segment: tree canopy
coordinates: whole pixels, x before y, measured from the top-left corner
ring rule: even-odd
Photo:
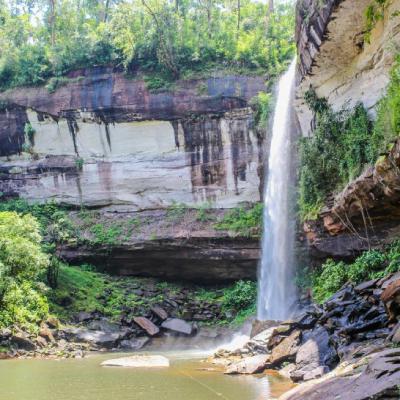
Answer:
[[[271,0],[268,5],[256,0],[0,0],[0,88],[5,89],[13,86],[42,84],[53,76],[62,76],[75,69],[103,65],[112,65],[133,75],[139,70],[156,74],[171,80],[188,76],[194,72],[203,72],[214,67],[264,71],[270,77],[280,73],[293,55],[295,48],[293,36],[294,22],[293,4],[281,3],[274,6]]]

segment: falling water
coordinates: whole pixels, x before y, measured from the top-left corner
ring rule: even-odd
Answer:
[[[259,274],[258,320],[284,320],[290,316],[295,297],[295,290],[292,277],[293,257],[293,242],[294,228],[290,214],[291,160],[292,162],[291,145],[290,107],[294,85],[296,60],[293,60],[288,70],[280,79],[277,94],[277,99],[273,123],[271,143],[268,164],[268,171],[264,197],[264,230],[262,246],[262,257]]]

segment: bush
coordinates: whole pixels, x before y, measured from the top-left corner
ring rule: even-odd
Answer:
[[[302,220],[309,218],[315,218],[328,195],[335,191],[341,190],[347,183],[359,175],[366,165],[375,161],[374,143],[371,139],[372,131],[372,125],[364,107],[360,104],[351,110],[344,109],[335,113],[328,105],[326,99],[318,99],[313,91],[309,91],[306,96],[307,102],[316,115],[316,125],[312,137],[301,139],[300,146],[301,163],[300,170],[299,197],[299,210]]]
[[[263,217],[263,203],[258,203],[250,208],[243,207],[238,207],[231,210],[225,215],[222,220],[215,224],[215,228],[219,230],[226,230],[234,232],[239,234],[243,236],[257,236],[261,234],[262,225]]]
[[[223,306],[228,309],[232,309],[237,311],[237,312],[254,306],[256,301],[257,295],[257,283],[250,281],[246,281],[240,280],[231,288],[225,290],[224,295]]]
[[[14,281],[11,282],[2,299],[0,310],[0,327],[5,327],[16,324],[31,331],[37,330],[38,324],[48,316],[49,310],[47,299],[39,288],[34,286],[34,284],[28,281],[24,281],[20,283]]]
[[[39,288],[39,275],[45,271],[49,264],[49,258],[43,251],[41,247],[41,237],[39,233],[39,225],[36,219],[30,215],[21,216],[14,212],[0,212],[0,326],[4,327],[13,324],[17,324],[34,330],[34,325],[42,320],[48,313],[47,301]]]
[[[314,299],[318,302],[323,302],[336,292],[347,282],[358,284],[364,281],[383,277],[394,272],[400,271],[400,241],[396,241],[381,251],[377,250],[373,250],[367,251],[360,255],[353,263],[347,264],[343,262],[336,262],[332,260],[328,260],[320,269],[311,274],[311,279]]]
[[[314,299],[318,302],[322,302],[333,295],[337,291],[346,283],[347,279],[347,266],[342,262],[337,263],[332,260],[328,260],[322,267],[320,274],[314,277],[313,286],[313,295]]]

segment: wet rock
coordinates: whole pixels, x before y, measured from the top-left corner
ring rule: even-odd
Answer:
[[[8,328],[4,328],[0,330],[0,340],[8,340],[12,335],[12,331]]]
[[[224,374],[253,374],[261,372],[265,369],[267,364],[269,360],[269,355],[257,355],[252,357],[248,357],[240,361],[234,363],[227,367]]]
[[[35,339],[35,343],[36,342],[38,346],[42,348],[47,347],[48,343],[46,339],[44,337],[40,336],[39,336]]]
[[[171,318],[164,321],[161,325],[161,327],[167,330],[180,334],[187,335],[191,335],[194,333],[193,324],[187,322],[181,319],[175,318]]]
[[[250,338],[252,338],[256,336],[262,332],[265,331],[270,328],[279,325],[279,322],[271,320],[265,321],[255,320],[252,324],[252,330],[251,328]]]
[[[64,331],[68,339],[77,342],[83,342],[92,344],[98,346],[102,348],[111,348],[115,347],[117,343],[124,335],[124,333],[107,333],[100,331],[96,331],[90,330],[83,328],[72,328],[64,330]]]
[[[134,338],[127,340],[123,340],[120,342],[120,346],[122,349],[129,350],[138,350],[142,348],[148,343],[150,339],[147,337],[141,337],[139,338]]]
[[[146,332],[149,336],[153,336],[157,335],[160,331],[160,330],[153,322],[148,319],[144,317],[136,317],[133,319],[136,324]]]
[[[110,360],[105,361],[101,363],[101,366],[120,367],[143,368],[152,368],[169,367],[169,361],[166,357],[155,355],[138,355],[136,356],[126,357]]]
[[[354,288],[357,293],[362,293],[368,290],[370,290],[376,287],[376,285],[379,280],[380,279],[372,279],[374,280],[367,281],[362,283],[358,285]]]
[[[297,330],[293,332],[274,348],[271,353],[270,362],[271,366],[279,366],[282,362],[287,361],[293,360],[298,350],[301,336],[301,331]]]
[[[92,321],[87,325],[88,329],[100,331],[102,331],[106,333],[113,333],[118,332],[122,329],[121,328],[118,324],[112,323],[109,320],[105,319],[99,319],[101,320],[96,320]]]
[[[297,381],[302,380],[313,379],[329,371],[329,369],[335,366],[338,360],[337,354],[330,341],[330,336],[326,329],[322,327],[318,327],[318,328],[304,335],[305,337],[305,341],[299,348],[296,355],[296,371],[291,376],[293,380]]]

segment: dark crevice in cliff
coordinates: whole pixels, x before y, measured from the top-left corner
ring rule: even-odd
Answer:
[[[75,119],[71,117],[67,118],[67,123],[71,138],[73,142],[74,150],[77,156],[79,156],[79,153],[77,143],[76,136],[79,131],[79,127]]]

